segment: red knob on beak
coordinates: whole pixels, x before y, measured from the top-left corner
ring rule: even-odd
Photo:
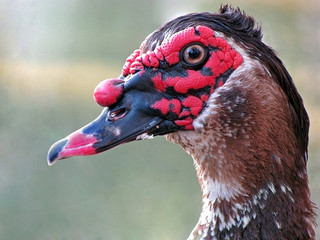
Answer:
[[[123,93],[124,83],[124,81],[120,79],[107,79],[98,84],[94,91],[94,98],[96,102],[100,105],[104,107],[107,107],[117,102],[121,97]]]

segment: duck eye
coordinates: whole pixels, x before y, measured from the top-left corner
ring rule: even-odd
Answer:
[[[202,64],[206,59],[207,55],[207,51],[205,47],[202,44],[198,43],[192,43],[183,48],[182,53],[182,58],[184,63],[189,67],[196,67]]]

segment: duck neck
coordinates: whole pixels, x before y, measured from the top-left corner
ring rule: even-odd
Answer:
[[[228,159],[216,159],[212,154],[203,152],[197,156],[205,156],[207,157],[197,157],[193,151],[194,164],[196,169],[199,182],[202,190],[202,211],[198,222],[187,240],[212,239],[314,239],[314,233],[313,228],[314,222],[311,203],[309,197],[309,193],[307,176],[302,172],[295,176],[295,183],[286,181],[286,179],[278,177],[276,173],[268,175],[260,176],[246,170],[241,164],[228,164]],[[256,181],[248,180],[252,174],[255,175]],[[275,155],[274,162],[280,161]],[[274,170],[277,166],[270,166]],[[251,159],[252,162],[257,159]]]
[[[312,228],[312,219],[309,211],[305,211],[305,200],[296,195],[301,194],[305,190],[294,189],[282,179],[269,179],[257,187],[252,181],[245,184],[237,179],[242,179],[245,177],[237,175],[233,178],[229,178],[228,182],[224,181],[223,177],[218,177],[213,179],[204,167],[204,164],[199,164],[199,159],[194,160],[199,181],[203,192],[202,201],[202,211],[198,222],[187,240],[204,239],[314,239],[314,234]]]

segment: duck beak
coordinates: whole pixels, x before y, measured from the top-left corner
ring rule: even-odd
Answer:
[[[122,118],[116,121],[110,121],[109,118],[110,110],[106,107],[97,119],[80,129],[76,131],[52,145],[48,153],[48,164],[53,165],[58,160],[74,156],[93,155],[110,149],[120,144],[136,140],[140,140],[153,137],[153,135],[159,135],[164,134],[168,131],[163,119],[157,116],[152,116],[133,108]]]

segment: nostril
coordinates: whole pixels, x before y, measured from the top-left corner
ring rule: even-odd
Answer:
[[[112,121],[116,121],[124,117],[127,113],[127,108],[120,108],[109,112],[108,115],[108,120]]]

